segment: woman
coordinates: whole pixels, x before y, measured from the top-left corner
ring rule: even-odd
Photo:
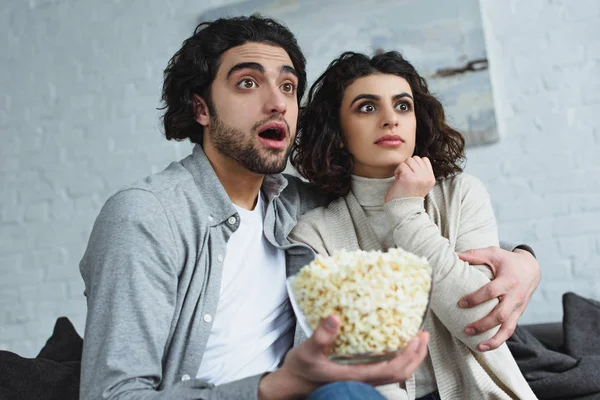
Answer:
[[[331,254],[339,249],[384,250],[396,246],[428,258],[434,270],[434,283],[430,309],[425,321],[425,330],[430,332],[429,356],[406,385],[388,385],[379,389],[389,399],[530,399],[535,397],[505,344],[496,350],[484,353],[477,351],[477,344],[495,334],[494,330],[475,336],[467,336],[463,330],[466,325],[487,315],[498,302],[492,301],[472,309],[463,309],[458,306],[459,299],[488,283],[493,276],[487,267],[475,268],[460,260],[456,253],[470,249],[498,245],[497,229],[489,194],[476,178],[462,173],[461,162],[464,158],[464,140],[461,134],[447,126],[441,103],[429,93],[426,82],[398,52],[389,52],[371,57],[347,51],[334,61],[310,89],[308,103],[300,115],[297,140],[292,150],[292,163],[301,174],[334,200],[327,207],[314,210],[302,217],[290,235],[291,240],[304,242],[320,254]]]

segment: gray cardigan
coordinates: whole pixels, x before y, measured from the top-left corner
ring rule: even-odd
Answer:
[[[88,310],[84,339],[80,394],[82,399],[256,399],[260,375],[216,387],[195,378],[207,341],[218,302],[223,260],[228,239],[238,227],[240,218],[200,146],[196,146],[192,155],[158,173],[119,191],[106,202],[95,223],[79,269],[85,282]],[[287,238],[299,215],[319,205],[319,198],[297,178],[283,175],[265,176],[262,188],[268,201],[264,224],[265,236],[274,246],[286,250],[287,274],[291,275],[314,258],[313,252],[306,245],[290,244]],[[236,215],[236,223],[230,224],[228,220]]]
[[[460,174],[454,177],[438,181],[426,198],[409,198],[390,201],[382,207],[392,227],[391,235],[394,245],[428,258],[433,268],[433,288],[430,307],[425,323],[425,329],[431,333],[429,352],[441,399],[451,400],[472,399],[536,399],[521,373],[506,344],[493,351],[481,353],[476,349],[477,343],[496,334],[496,329],[471,337],[463,332],[466,325],[487,315],[498,303],[497,298],[472,309],[461,309],[458,305],[459,299],[488,283],[492,277],[488,268],[481,266],[476,268],[460,260],[455,253],[470,249],[498,245],[497,228],[489,195],[479,180],[466,174]],[[340,249],[353,250],[377,250],[383,247],[371,228],[366,215],[352,191],[346,197],[335,200],[329,206],[315,209],[302,216],[290,235],[291,240],[309,244],[319,254],[331,254]],[[406,391],[398,385],[388,385],[379,389],[390,400],[415,400],[415,381],[414,376],[406,382]]]

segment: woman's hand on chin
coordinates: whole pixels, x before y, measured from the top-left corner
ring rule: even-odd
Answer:
[[[402,163],[397,167],[394,174],[396,179],[394,183],[386,195],[385,202],[397,199],[416,197],[425,197],[433,187],[436,181],[432,166],[428,158],[426,157],[413,156]]]

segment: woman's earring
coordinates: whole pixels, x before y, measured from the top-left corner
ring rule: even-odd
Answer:
[[[344,143],[342,142],[340,142],[339,148],[342,149],[344,148]]]

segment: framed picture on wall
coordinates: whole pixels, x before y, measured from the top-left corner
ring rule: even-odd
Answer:
[[[271,17],[285,24],[295,34],[307,60],[308,85],[312,83],[335,57],[345,51],[356,51],[371,55],[377,52],[396,50],[401,52],[427,80],[431,91],[443,104],[450,124],[464,135],[468,146],[491,144],[498,140],[492,92],[478,0],[365,0],[358,2],[350,2],[343,0],[330,0],[326,2],[315,0],[250,0],[212,9],[200,16],[200,21],[207,21],[226,16],[245,15],[256,13]]]

